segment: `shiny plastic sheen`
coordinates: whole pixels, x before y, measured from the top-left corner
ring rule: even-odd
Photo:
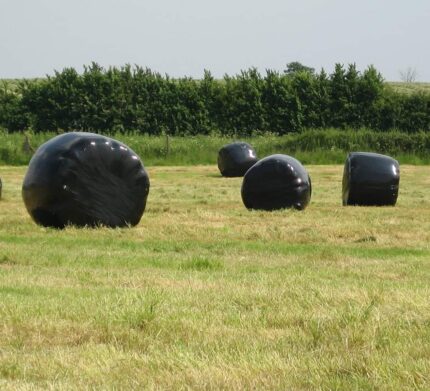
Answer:
[[[342,185],[342,199],[343,205],[379,206],[388,205],[395,205],[398,197],[400,174],[399,163],[394,159],[388,156],[374,153],[360,152],[353,152],[348,155],[345,164]]]
[[[138,224],[144,211],[149,190],[149,178],[139,158],[130,148],[116,140],[97,134],[78,132],[72,132],[55,137],[39,147],[31,160],[23,183],[22,194],[26,208],[35,222],[44,226],[62,228],[69,224],[80,226],[98,226],[119,227]]]
[[[254,165],[258,160],[256,153],[253,147],[247,143],[243,142],[234,142],[221,148],[218,154],[218,167],[223,177],[242,177],[250,167]]]
[[[261,160],[249,169],[244,176],[241,193],[243,201],[247,209],[274,210],[288,208],[294,208],[302,211],[310,203],[312,189],[310,176],[306,170],[299,161],[288,155],[277,154],[265,158]]]

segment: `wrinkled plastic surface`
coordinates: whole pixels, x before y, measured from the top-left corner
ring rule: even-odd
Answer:
[[[25,205],[32,218],[40,225],[61,228],[69,224],[80,226],[93,226],[104,225],[110,227],[118,227],[138,224],[144,211],[149,190],[149,178],[139,158],[130,148],[116,140],[97,134],[78,132],[71,132],[56,137],[41,145],[31,160],[23,184],[22,193]]]
[[[253,147],[247,143],[243,142],[234,142],[221,148],[218,154],[218,167],[223,177],[242,177],[250,167],[252,167],[258,160],[256,153]]]
[[[294,208],[302,211],[310,202],[312,190],[311,181],[309,174],[299,161],[288,155],[277,154],[265,158],[261,160],[249,169],[244,176],[241,193],[243,202],[248,209],[273,210],[288,208]]]
[[[353,152],[348,155],[345,164],[342,185],[342,197],[343,205],[351,205],[372,206],[395,205],[398,197],[400,174],[399,163],[394,159],[388,156],[374,153],[358,152]]]

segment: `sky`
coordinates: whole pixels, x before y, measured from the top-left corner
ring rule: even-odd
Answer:
[[[94,61],[105,67],[135,64],[174,77],[189,76],[199,78],[207,68],[215,77],[238,74],[240,70],[256,67],[263,73],[268,69],[282,71],[289,62],[298,61],[317,70],[332,71],[335,63],[356,64],[360,71],[373,64],[388,81],[400,80],[400,72],[411,68],[417,72],[417,81],[430,82],[430,0],[261,0],[36,0],[0,0],[0,78],[23,78],[42,77],[69,66],[80,70]]]

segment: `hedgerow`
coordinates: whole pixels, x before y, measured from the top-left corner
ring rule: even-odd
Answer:
[[[403,94],[395,91],[385,84],[380,73],[372,65],[360,73],[353,64],[347,67],[337,64],[331,75],[322,70],[318,73],[309,68],[280,72],[269,70],[263,75],[253,68],[222,79],[215,79],[208,70],[200,80],[185,77],[176,79],[136,66],[111,67],[106,70],[94,62],[80,74],[74,68],[67,68],[44,79],[35,81],[23,81],[12,89],[5,82],[0,91],[0,126],[12,132],[31,128],[34,132],[80,130],[111,134],[130,132],[149,135],[179,135],[216,134],[225,135],[238,134],[246,136],[256,131],[267,132],[279,135],[301,131],[308,128],[321,129],[325,128],[352,129],[366,128],[381,131],[396,129],[405,132],[430,131],[430,93]]]

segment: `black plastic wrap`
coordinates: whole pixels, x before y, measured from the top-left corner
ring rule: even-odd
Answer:
[[[236,142],[223,146],[218,153],[218,167],[223,177],[242,177],[250,167],[252,167],[258,160],[255,150],[250,144],[243,142]]]
[[[351,205],[372,206],[395,205],[398,197],[400,174],[399,163],[394,159],[388,156],[374,153],[360,152],[353,152],[348,155],[345,164],[342,185],[342,197],[343,205]]]
[[[78,132],[72,132],[55,137],[39,147],[31,160],[23,183],[22,194],[27,209],[34,221],[40,225],[61,228],[69,224],[80,226],[94,226],[103,225],[111,227],[118,227],[138,224],[144,211],[149,190],[149,178],[139,158],[130,148],[116,140],[97,134]]]
[[[310,203],[312,189],[310,176],[306,170],[299,161],[288,155],[277,154],[265,158],[261,160],[248,170],[244,176],[241,193],[243,202],[248,209],[274,210],[286,208],[294,208],[302,211]]]

